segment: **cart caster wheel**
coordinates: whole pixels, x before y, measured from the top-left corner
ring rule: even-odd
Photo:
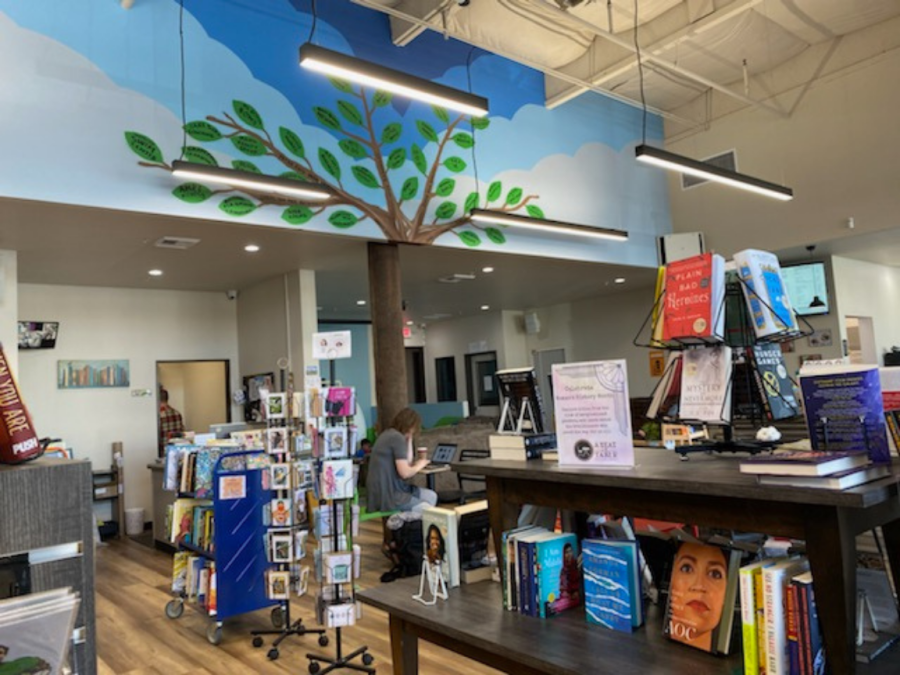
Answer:
[[[321,667],[319,663],[315,662],[310,662],[308,669],[310,674],[314,675],[319,672],[319,671]]]
[[[274,661],[278,659],[279,657],[279,651],[278,649],[273,647],[268,651],[267,655],[268,659]]]
[[[262,637],[258,636],[255,636],[252,641],[252,644],[254,648],[258,648],[263,646],[264,641]]]
[[[364,665],[369,666],[374,662],[374,658],[371,654],[365,653],[362,657],[362,661]]]
[[[323,647],[327,646],[329,643],[329,639],[327,635],[323,634],[319,636],[318,640],[318,644]]]
[[[170,619],[177,619],[182,616],[184,609],[183,601],[177,599],[173,599],[168,602],[165,607],[165,614]]]
[[[271,614],[271,620],[272,624],[275,629],[279,630],[283,628],[285,623],[285,615],[283,607],[277,606],[272,609]]]
[[[222,627],[218,625],[213,624],[208,627],[207,632],[207,638],[211,645],[219,645],[222,641]]]

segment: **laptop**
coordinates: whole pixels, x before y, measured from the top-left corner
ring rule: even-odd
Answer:
[[[440,443],[436,445],[435,450],[428,465],[423,470],[433,470],[445,467],[454,461],[457,451],[457,444]]]

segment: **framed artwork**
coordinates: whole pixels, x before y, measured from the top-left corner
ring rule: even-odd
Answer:
[[[130,367],[129,360],[61,360],[57,362],[58,389],[108,388],[125,387],[130,386]]]
[[[19,321],[17,330],[18,338],[18,348],[23,350],[26,349],[43,349],[54,348],[57,339],[59,328],[59,322],[49,321],[42,322],[24,321]]]
[[[243,377],[243,384],[246,394],[246,400],[244,404],[244,418],[245,422],[260,422],[264,421],[262,406],[262,396],[260,392],[261,389],[271,391],[274,387],[274,372],[252,375]]]

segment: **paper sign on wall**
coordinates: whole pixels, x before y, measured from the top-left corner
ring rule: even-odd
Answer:
[[[634,459],[626,364],[625,359],[568,364],[554,364],[552,368],[555,419],[560,465],[599,467],[611,466],[628,467],[634,466]]]
[[[326,360],[346,358],[351,357],[351,331],[333,331],[333,332],[313,333],[313,359]]]

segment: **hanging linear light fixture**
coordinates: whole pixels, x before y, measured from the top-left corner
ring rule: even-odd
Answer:
[[[212,166],[179,160],[172,162],[172,174],[177,177],[216,183],[289,197],[311,200],[324,200],[334,195],[327,187],[319,184],[305,183],[292,179],[266,175],[245,171]]]
[[[522,228],[599,238],[616,241],[628,241],[628,235],[626,231],[602,228],[541,218],[536,218],[497,211],[480,209],[473,209],[469,214],[470,221],[477,222],[499,224]]]
[[[476,117],[482,117],[488,114],[488,102],[485,98],[436,83],[312,44],[306,43],[299,48],[299,61],[301,66],[319,72],[449,109]]]
[[[708,163],[691,159],[665,150],[642,144],[637,146],[635,152],[637,160],[649,164],[752,192],[783,201],[793,200],[793,192],[791,188],[786,187],[737,172],[717,167]]]

